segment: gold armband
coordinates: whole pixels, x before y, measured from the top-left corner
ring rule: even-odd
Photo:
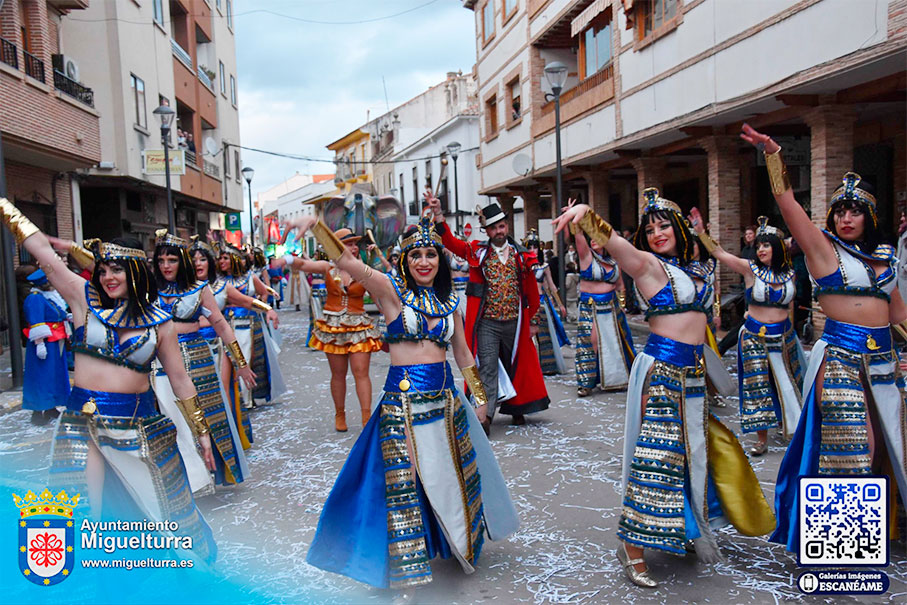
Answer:
[[[603,247],[607,246],[613,230],[611,225],[590,209],[585,214],[578,224],[589,237]]]
[[[719,246],[719,245],[708,233],[704,232],[699,233],[698,237],[710,255],[714,252]]]
[[[209,432],[209,427],[202,409],[200,408],[198,394],[186,399],[176,399],[176,403],[181,409],[195,436],[203,435]]]
[[[0,198],[0,218],[6,225],[20,244],[27,238],[40,230],[6,198]]]
[[[716,320],[720,319],[721,313],[721,305],[720,301],[716,299],[714,303],[713,304],[713,316],[714,316]]]
[[[764,155],[772,192],[775,195],[780,195],[791,189],[791,186],[785,164],[781,155],[781,148],[772,154],[766,153]]]
[[[342,241],[319,219],[311,229],[311,233],[323,248],[328,258],[333,261],[338,260],[346,248]]]
[[[900,337],[907,341],[907,320],[906,320],[896,324],[891,324],[891,326]]]
[[[559,295],[559,293],[557,289],[556,289],[552,291],[552,297],[555,301],[559,308],[561,307],[566,308],[561,299]]]
[[[479,407],[487,404],[487,398],[483,384],[481,380],[476,366],[473,365],[461,370],[463,376],[469,389],[473,395],[475,400],[475,406]]]
[[[80,267],[84,269],[90,266],[94,263],[94,257],[92,253],[84,247],[74,242],[72,242],[69,247],[68,253],[69,253]]]
[[[270,287],[266,287],[266,289],[270,296],[274,297],[275,299],[280,297],[277,291]]]
[[[253,301],[251,305],[253,310],[260,311],[266,313],[272,310],[272,307],[266,303],[257,299],[253,299]]]
[[[616,295],[620,308],[625,311],[626,309],[626,297],[625,292],[621,291],[616,291]]]
[[[246,367],[248,364],[238,343],[236,340],[226,345],[227,353],[231,358],[235,367],[239,369]]]

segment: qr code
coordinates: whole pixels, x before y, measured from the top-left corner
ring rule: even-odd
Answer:
[[[887,513],[888,494],[886,477],[801,477],[799,485],[799,544],[799,564],[806,565],[883,566],[888,565]]]

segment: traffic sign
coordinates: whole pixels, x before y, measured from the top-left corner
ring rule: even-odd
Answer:
[[[467,238],[471,237],[472,233],[472,227],[470,223],[466,223],[463,228],[463,232],[464,234]]]
[[[241,221],[239,212],[232,212],[230,213],[226,213],[226,230],[231,231],[241,231]]]

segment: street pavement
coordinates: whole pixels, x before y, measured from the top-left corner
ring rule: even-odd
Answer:
[[[577,398],[572,368],[573,349],[566,349],[570,374],[548,378],[551,409],[528,417],[526,426],[509,426],[507,416],[496,418],[490,438],[520,517],[521,528],[502,543],[486,541],[475,573],[467,577],[454,560],[432,562],[433,583],[407,592],[411,603],[777,603],[904,602],[907,591],[907,560],[903,540],[891,543],[891,589],[882,597],[803,596],[795,585],[800,572],[791,554],[761,538],[744,537],[729,529],[717,533],[724,561],[710,566],[697,562],[695,555],[679,557],[649,551],[647,561],[661,586],[653,591],[634,587],[625,577],[615,557],[617,524],[621,505],[620,472],[626,393],[599,393],[587,398]],[[349,603],[386,603],[399,597],[391,591],[374,589],[305,564],[305,556],[328,492],[361,429],[351,376],[348,381],[349,433],[335,433],[325,355],[306,349],[307,312],[280,311],[282,339],[281,366],[290,391],[277,402],[253,410],[254,444],[248,454],[252,477],[239,487],[219,488],[217,493],[198,502],[214,531],[219,548],[218,571],[229,579],[287,602]],[[0,415],[0,478],[17,487],[45,484],[53,427],[32,427],[27,410]],[[770,434],[768,454],[752,462],[769,502],[785,447],[775,434]],[[375,396],[382,386],[390,358],[381,352],[373,356],[371,374]],[[712,410],[739,435],[736,398],[728,398],[727,407]],[[735,359],[728,355],[726,362],[735,373]],[[755,436],[742,438],[746,448]],[[645,337],[636,335],[637,347]]]

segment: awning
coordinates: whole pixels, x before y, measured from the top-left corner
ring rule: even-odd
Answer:
[[[596,0],[572,20],[571,25],[571,37],[575,37],[585,30],[595,17],[606,10],[611,4],[610,0]],[[625,6],[628,0],[624,0]],[[632,0],[629,1],[632,7]]]

